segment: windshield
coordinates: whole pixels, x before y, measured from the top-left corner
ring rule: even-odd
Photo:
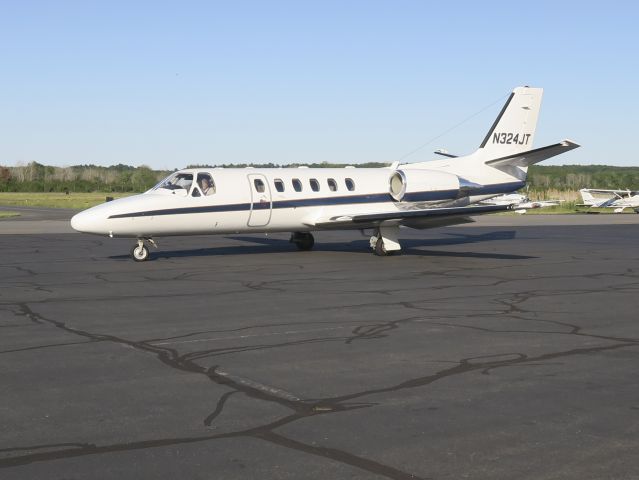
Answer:
[[[162,188],[170,190],[174,190],[183,189],[187,191],[189,190],[193,181],[193,175],[190,173],[184,173],[176,172],[158,184],[154,189],[158,189]]]

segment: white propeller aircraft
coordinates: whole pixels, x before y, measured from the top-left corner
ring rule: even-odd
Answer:
[[[639,192],[628,190],[585,189],[581,189],[580,193],[582,197],[583,203],[576,206],[586,206],[592,208],[614,208],[613,213],[622,213],[625,208],[634,208],[639,214]]]
[[[240,169],[198,168],[177,171],[145,193],[102,204],[79,213],[72,218],[71,225],[77,231],[113,237],[130,237],[138,240],[130,252],[135,261],[145,261],[149,256],[148,244],[155,246],[154,237],[163,236],[269,232],[292,232],[291,241],[301,250],[310,250],[315,242],[311,231],[335,229],[374,230],[369,243],[377,255],[388,255],[401,249],[398,239],[400,226],[422,229],[472,222],[471,216],[511,209],[511,205],[475,205],[480,201],[519,189],[525,185],[528,166],[578,147],[577,143],[567,140],[537,149],[532,148],[543,89],[517,86],[512,92],[478,149],[470,155],[402,165],[397,163],[385,168],[298,168]]]
[[[515,212],[522,214],[525,214],[528,209],[546,208],[547,207],[558,206],[564,200],[530,200],[525,194],[511,193],[491,198],[480,202],[481,204],[490,205],[511,205]]]

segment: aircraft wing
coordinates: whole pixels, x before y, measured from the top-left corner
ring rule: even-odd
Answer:
[[[526,167],[579,147],[580,145],[567,139],[555,144],[551,145],[499,158],[486,161],[486,165],[497,167],[513,166]]]
[[[610,189],[582,189],[582,190],[590,193],[599,194],[625,195],[627,196],[627,195],[636,193],[638,193],[630,190],[624,190],[618,189],[620,190]]]
[[[349,225],[363,228],[367,225],[378,225],[383,222],[402,224],[417,228],[427,228],[429,223],[435,226],[440,226],[445,224],[466,223],[470,221],[467,217],[477,215],[512,210],[512,205],[479,205],[475,206],[430,208],[426,209],[400,210],[392,212],[368,213],[363,214],[341,215],[318,219],[308,226],[322,228],[343,227]],[[459,218],[459,223],[453,220]]]

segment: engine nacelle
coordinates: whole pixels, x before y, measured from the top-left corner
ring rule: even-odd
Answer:
[[[453,174],[438,171],[419,169],[394,170],[390,178],[390,194],[395,201],[420,201],[452,199],[457,198],[460,194],[460,181],[459,177]]]

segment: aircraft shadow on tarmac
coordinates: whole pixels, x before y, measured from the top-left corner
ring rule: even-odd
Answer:
[[[474,235],[454,233],[446,233],[446,238],[422,239],[401,239],[403,255],[476,258],[523,260],[537,258],[533,256],[495,253],[466,252],[439,250],[426,250],[422,247],[431,247],[457,245],[500,240],[510,240],[515,238],[516,231],[497,231]],[[227,236],[228,239],[245,242],[250,242],[250,244],[181,250],[160,250],[151,253],[150,261],[157,259],[168,258],[215,256],[224,255],[240,255],[291,252],[297,250],[289,241],[279,238],[251,236]],[[315,244],[314,251],[327,252],[342,252],[371,254],[367,239],[362,239],[349,242],[319,242]],[[128,259],[129,255],[118,255],[108,257],[114,259]]]

